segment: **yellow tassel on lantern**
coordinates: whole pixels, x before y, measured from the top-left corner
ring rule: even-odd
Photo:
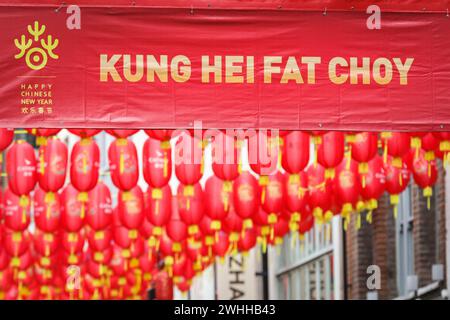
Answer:
[[[161,236],[162,234],[162,228],[158,226],[154,226],[153,229],[152,234],[155,236]]]
[[[416,160],[419,156],[419,152],[422,144],[421,139],[420,137],[412,137],[410,146],[415,150],[415,158]]]
[[[333,168],[327,168],[325,171],[325,179],[334,179],[335,175],[335,169]]]
[[[430,210],[431,204],[430,202],[431,198],[432,194],[433,196],[433,191],[432,187],[429,186],[423,189],[423,196],[426,197],[427,201],[427,209]]]
[[[261,187],[261,203],[264,204],[265,202],[266,186],[268,185],[269,181],[269,177],[267,176],[260,176],[259,180],[259,184]]]
[[[39,153],[39,171],[41,175],[44,175],[45,173],[45,165],[44,152],[41,150]]]
[[[199,228],[198,225],[190,225],[188,228],[188,234],[191,236],[195,235],[199,232]]]
[[[138,235],[138,230],[134,229],[133,230],[129,230],[128,234],[129,238],[135,240],[133,239],[137,239]]]
[[[29,197],[26,195],[21,195],[19,201],[19,205],[22,209],[22,223],[25,224],[27,220],[27,209],[29,205],[30,201]]]
[[[399,196],[398,194],[392,194],[390,197],[390,202],[392,206],[393,204],[394,217],[396,220],[398,212]]]
[[[178,253],[181,252],[182,248],[181,243],[177,242],[174,242],[172,246],[173,253],[174,252]]]

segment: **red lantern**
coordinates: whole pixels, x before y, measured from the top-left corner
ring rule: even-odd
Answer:
[[[450,152],[450,132],[433,132],[433,134],[436,138],[440,140],[439,151],[443,153],[443,156],[444,168],[446,168],[449,161],[449,157],[448,156]]]
[[[78,198],[82,205],[82,219],[84,216],[88,199],[88,191],[92,190],[98,182],[99,172],[99,148],[95,141],[90,138],[85,138],[77,142],[72,149],[70,175],[72,185],[80,192]]]
[[[278,219],[274,226],[274,234],[273,238],[270,239],[269,243],[273,245],[281,245],[283,242],[283,238],[289,231],[290,230],[289,225],[289,220],[286,219],[282,217],[283,218]]]
[[[21,203],[21,197],[19,197],[8,189],[6,189],[4,195],[4,213],[5,217],[4,222],[6,227],[12,230],[17,231],[23,231],[27,229],[29,225],[30,221],[30,202]]]
[[[261,187],[261,208],[273,217],[268,219],[276,220],[276,215],[280,213],[283,207],[283,176],[279,171],[274,174],[268,176],[268,182]],[[276,221],[272,222],[275,223]]]
[[[251,217],[259,210],[260,200],[260,194],[258,182],[255,177],[248,172],[243,172],[238,178],[234,180],[233,185],[233,202],[236,212],[240,218],[244,219],[244,228],[248,228],[252,226],[252,222]]]
[[[435,150],[439,149],[440,142],[432,133],[428,133],[423,137],[422,138],[422,148],[425,152],[423,156],[427,163],[429,163],[429,168],[430,166],[431,168],[431,162],[435,160],[436,159]],[[415,158],[419,158],[419,151],[416,151],[416,155]],[[429,173],[432,169],[430,168]]]
[[[8,178],[8,184],[11,191],[20,197],[20,205],[23,207],[29,206],[29,202],[30,202],[28,194],[34,189],[36,182],[36,161],[34,149],[30,144],[23,140],[17,140],[8,151],[6,167]]]
[[[357,205],[361,188],[359,175],[358,174],[358,167],[357,162],[351,159],[344,159],[341,163],[337,168],[336,172],[336,176],[334,180],[334,190],[337,194],[339,201],[342,206],[342,217],[348,221],[349,215],[353,210],[353,209],[357,209]],[[357,227],[361,226],[360,225],[360,215],[358,215]]]
[[[108,152],[109,164],[111,172],[111,178],[115,186],[121,190],[126,191],[130,190],[136,186],[139,174],[136,148],[134,144],[131,140],[123,139],[116,139],[110,144]]]
[[[28,231],[24,231],[20,232],[12,230],[5,228],[3,238],[3,247],[8,255],[12,256],[11,262],[10,266],[14,268],[19,266],[20,262],[17,258],[25,253],[29,249],[30,245],[30,235]]]
[[[188,234],[188,230],[187,226],[180,217],[180,214],[178,209],[177,202],[175,198],[173,198],[172,207],[173,208],[172,213],[171,219],[169,221],[166,226],[166,231],[168,236],[173,242],[171,245],[171,250],[177,254],[181,252],[183,247],[182,248],[182,244],[186,239]],[[160,246],[163,240],[161,239]]]
[[[137,237],[137,231],[142,223],[145,215],[144,208],[144,204],[143,193],[140,187],[136,185],[131,191],[127,192],[119,191],[118,200],[118,211],[120,220],[123,225],[127,228],[133,231],[133,235],[134,233]],[[131,238],[137,238],[132,235]]]
[[[212,144],[212,169],[215,175],[222,180],[227,181],[227,184],[238,177],[240,169],[240,155],[239,144],[238,140],[234,137],[225,134],[219,131],[214,136]]]
[[[322,141],[318,148],[317,155],[317,159],[318,163],[322,165],[326,169],[325,174],[325,178],[334,178],[334,168],[338,166],[341,162],[343,158],[344,154],[344,143],[345,137],[344,133],[337,131],[331,131],[326,133],[322,137]]]
[[[213,249],[213,253],[218,257],[223,259],[228,252],[229,248],[229,239],[228,234],[222,231],[218,232],[217,240],[212,247]]]
[[[178,186],[177,193],[178,207],[179,213],[181,220],[189,227],[188,231],[190,236],[195,235],[198,231],[198,225],[203,217],[204,211],[204,200],[203,191],[201,185],[198,183],[192,186],[190,185],[186,186],[181,184]]]
[[[34,194],[34,220],[38,228],[43,231],[48,233],[55,232],[60,226],[60,217],[61,205],[60,201],[59,194],[55,193],[54,192],[53,197],[50,202],[47,195],[41,188],[37,188]]]
[[[278,136],[272,136],[261,130],[254,135],[248,138],[248,158],[250,166],[252,171],[259,175],[266,176],[270,175],[276,171],[278,162],[279,150],[279,145]],[[261,182],[260,180],[260,184],[264,184],[266,180],[263,176]]]
[[[83,139],[95,136],[97,134],[102,131],[99,129],[68,129],[68,131],[78,136]]]
[[[353,141],[349,143],[351,156],[355,161],[359,162],[358,169],[359,174],[364,176],[368,171],[368,162],[376,156],[378,149],[378,142],[377,133],[371,132],[361,132],[354,135]],[[364,178],[361,180],[364,181]]]
[[[315,220],[310,208],[307,205],[301,213],[301,217],[299,225],[299,229],[298,231],[300,235],[300,240],[303,240],[304,234],[311,230],[313,228]]]
[[[35,230],[33,237],[34,248],[39,255],[46,257],[48,257],[56,253],[60,243],[60,240],[57,233],[52,233],[44,232],[39,230]],[[48,264],[44,262],[43,265]]]
[[[386,178],[385,171],[382,158],[377,154],[373,159],[368,162],[368,168],[367,172],[364,176],[364,178],[360,176],[360,180],[364,179],[365,183],[362,183],[361,194],[363,198],[366,202],[366,206],[369,211],[368,221],[371,222],[371,211],[378,207],[377,199],[382,195],[385,190]]]
[[[206,213],[211,219],[211,228],[216,231],[221,230],[222,222],[227,216],[230,208],[232,194],[231,193],[231,188],[227,188],[228,184],[222,180],[213,175],[207,181],[205,185],[205,195]]]
[[[84,208],[83,204],[79,201],[79,192],[71,185],[67,185],[61,195],[61,224],[66,231],[73,233],[78,232],[82,227],[84,223],[84,216],[85,214],[83,208]]]
[[[332,185],[331,180],[325,178],[325,170],[323,166],[316,164],[308,167],[307,172],[308,181],[309,197],[309,204],[313,211],[312,215],[321,222],[325,217],[327,221],[332,215],[332,213],[327,213],[331,207],[331,203]]]
[[[119,139],[125,139],[130,136],[133,135],[139,131],[140,130],[134,129],[113,129],[109,130],[104,130],[108,133]]]
[[[404,161],[401,161],[403,167],[399,168],[394,164],[395,160],[391,157],[388,157],[387,162],[384,167],[385,167],[386,179],[386,189],[390,194],[390,201],[394,206],[394,217],[398,216],[397,215],[397,206],[399,202],[399,194],[405,190],[409,182],[410,178],[410,173],[409,169],[407,165]]]
[[[427,208],[430,209],[430,198],[433,193],[432,186],[436,183],[437,177],[437,171],[436,164],[435,160],[427,160],[425,151],[421,150],[418,158],[414,159],[413,164],[412,171],[414,179],[418,186],[423,189],[423,194],[427,201]]]
[[[161,188],[166,185],[167,185],[171,177],[172,167],[171,147],[169,141],[162,141],[150,138],[146,140],[146,141],[143,147],[143,175],[146,182],[151,186],[155,188]]]
[[[229,236],[231,250],[234,254],[235,253],[237,249],[237,243],[239,239],[241,233],[243,229],[243,221],[240,217],[240,216],[236,214],[234,208],[231,208],[228,214],[226,219],[224,219],[223,224],[223,230],[230,235]]]
[[[113,235],[112,228],[107,228],[102,230],[98,230],[88,229],[87,234],[87,238],[89,245],[90,250],[94,252],[101,252],[106,250],[110,248],[113,237]]]
[[[291,174],[293,175],[285,174],[284,177],[284,202],[287,209],[290,213],[290,224],[293,230],[294,231],[298,230],[298,223],[300,220],[300,212],[303,208],[309,202],[308,179],[306,172],[300,172],[297,174]]]
[[[14,129],[0,128],[0,164],[2,161],[2,152],[11,144],[14,137]]]
[[[63,231],[61,235],[61,239],[62,247],[64,248],[65,252],[69,253],[70,255],[68,260],[70,264],[76,264],[80,262],[73,262],[77,260],[78,260],[76,256],[72,256],[74,255],[82,252],[85,242],[85,236],[83,232],[69,232]]]
[[[39,163],[37,172],[37,176],[40,187],[46,192],[52,193],[56,192],[64,185],[66,177],[67,157],[67,146],[59,140],[55,138],[53,139],[49,139],[45,145],[42,145],[39,149]],[[52,197],[51,193],[48,197]]]
[[[309,161],[310,138],[308,133],[301,131],[292,131],[286,135],[283,139],[282,150],[282,166],[285,171],[291,174],[297,174],[304,169],[307,165]]]
[[[96,230],[100,230],[104,229],[108,227],[112,224],[112,203],[110,191],[108,187],[104,183],[100,181],[89,193],[89,201],[86,216],[86,222],[92,229]]]
[[[178,179],[183,185],[194,185],[199,181],[203,174],[203,152],[202,141],[189,135],[190,134],[183,133],[176,142],[175,149],[176,160],[175,165],[175,172]]]
[[[149,187],[147,193],[148,204],[147,209],[147,217],[150,222],[153,226],[153,234],[156,236],[160,236],[162,233],[162,227],[166,225],[171,218],[172,206],[172,194],[170,186],[167,185],[161,188],[153,188]]]
[[[395,132],[384,132],[380,134],[383,145],[384,151],[384,162],[387,163],[387,156],[389,155],[394,158],[391,159],[392,165],[398,168],[402,168],[402,157],[410,150],[411,144],[411,137],[409,133]]]
[[[238,245],[238,249],[240,252],[245,254],[255,246],[257,241],[257,234],[255,229],[253,228],[248,228],[250,229],[245,229],[242,233],[237,244]]]
[[[171,138],[174,131],[175,130],[161,129],[152,130],[154,129],[150,130],[144,130],[147,135],[151,138],[156,139],[162,141],[169,141]]]

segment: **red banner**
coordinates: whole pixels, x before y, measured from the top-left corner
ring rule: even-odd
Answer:
[[[204,128],[255,128],[369,130],[450,130],[450,19],[443,13],[403,13],[381,12],[381,29],[371,29],[373,21],[366,12],[304,12],[293,10],[217,10],[213,9],[89,7],[73,8],[0,6],[1,43],[0,60],[0,127],[89,127],[110,128],[191,127],[195,121],[202,121]]]

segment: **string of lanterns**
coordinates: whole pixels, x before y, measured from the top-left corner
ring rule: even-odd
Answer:
[[[94,138],[101,130],[87,129],[68,129],[79,138],[69,154],[67,146],[56,137],[60,129],[28,129],[36,138],[39,147],[37,151],[25,140],[14,140],[14,130],[0,129],[0,151],[6,151],[7,188],[1,193],[0,222],[0,299],[144,299],[149,285],[158,271],[158,264],[163,263],[167,275],[182,292],[188,290],[193,278],[213,263],[216,257],[223,258],[228,254],[246,253],[259,243],[264,252],[269,245],[278,246],[289,232],[300,239],[316,224],[328,223],[334,215],[341,214],[347,229],[351,214],[357,214],[356,227],[361,225],[361,211],[367,211],[366,220],[370,223],[379,198],[388,191],[395,216],[400,195],[412,178],[423,191],[429,205],[437,175],[436,159],[443,159],[444,166],[449,162],[450,133],[352,132],[314,132],[292,131],[261,139],[267,133],[256,131],[256,152],[247,148],[251,171],[243,171],[241,161],[243,140],[219,131],[210,139],[197,137],[189,130],[178,135],[172,149],[172,130],[144,130],[148,136],[142,151],[142,173],[148,188],[144,190],[138,185],[139,167],[137,148],[130,137],[139,130],[106,130],[116,139],[109,145],[108,156],[111,181],[118,190],[117,205],[113,208],[111,190],[99,179],[100,150]],[[212,176],[206,179],[204,187],[200,183],[204,170],[204,149],[209,141],[212,146]],[[169,183],[174,173],[179,182],[177,190],[171,190]],[[172,153],[186,160],[173,163]]]

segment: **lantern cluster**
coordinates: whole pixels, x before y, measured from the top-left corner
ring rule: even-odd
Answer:
[[[360,212],[366,211],[369,223],[381,195],[388,191],[395,215],[400,194],[413,178],[429,202],[438,174],[436,160],[440,158],[446,164],[450,158],[450,133],[354,132],[323,131],[319,132],[288,131],[275,135],[261,130],[242,136],[219,130],[198,134],[193,131],[145,130],[147,137],[140,154],[132,137],[138,130],[106,130],[113,138],[106,156],[109,163],[108,172],[100,172],[100,150],[94,137],[101,130],[87,129],[69,129],[80,138],[70,150],[56,135],[60,129],[28,130],[37,137],[38,150],[24,140],[13,141],[13,130],[0,129],[0,151],[6,150],[7,187],[3,190],[0,211],[0,299],[107,299],[144,298],[150,285],[166,289],[159,290],[160,298],[170,298],[172,283],[182,291],[188,290],[194,278],[219,258],[238,253],[245,254],[258,244],[263,252],[270,246],[279,245],[287,233],[300,240],[316,224],[328,223],[335,215],[341,214],[347,226],[351,216],[357,213],[356,226],[361,224]],[[211,143],[211,176],[204,177],[206,143]],[[100,177],[109,173],[112,186]],[[147,188],[139,184],[140,169]],[[249,166],[244,169],[243,156],[247,155]],[[173,191],[170,182],[176,179],[179,183]]]

